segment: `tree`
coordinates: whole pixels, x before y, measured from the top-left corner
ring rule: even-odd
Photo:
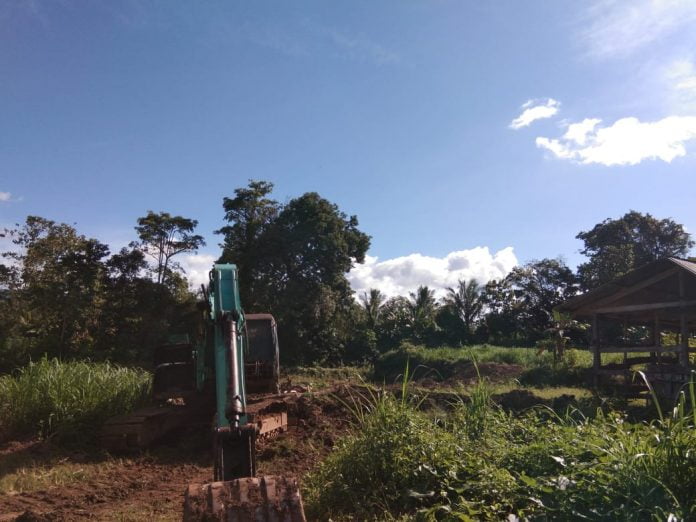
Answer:
[[[465,336],[464,340],[467,340],[472,334],[475,322],[479,317],[482,311],[483,305],[481,288],[476,280],[472,279],[468,281],[459,280],[456,289],[451,287],[447,288],[447,294],[444,300],[446,306],[450,308],[454,313],[463,323]]]
[[[272,312],[278,321],[283,357],[294,362],[337,361],[346,353],[353,323],[355,305],[346,275],[355,262],[363,262],[371,238],[358,229],[358,219],[354,216],[347,216],[334,204],[312,192],[293,199],[271,212],[272,203],[258,203],[264,210],[263,225],[256,228],[246,221],[249,216],[260,216],[259,212],[237,213],[232,227],[238,225],[235,232],[229,229],[235,250],[228,251],[242,261],[247,272],[252,274],[253,293],[243,303],[247,310]],[[237,192],[251,207],[261,200],[272,201],[266,197],[272,184],[254,182],[249,191]],[[244,236],[242,231],[257,230]]]
[[[411,304],[408,299],[402,296],[396,296],[389,299],[382,305],[380,315],[380,320],[377,330],[377,343],[379,351],[383,352],[397,347],[410,336],[412,316],[411,309]]]
[[[260,250],[259,239],[278,215],[280,208],[278,202],[267,197],[273,190],[273,182],[250,180],[247,187],[235,189],[235,198],[223,198],[223,206],[225,213],[224,219],[228,224],[214,232],[223,236],[223,241],[220,245],[223,251],[218,263],[234,263],[238,266],[242,302],[251,306],[254,302],[255,290],[257,285]]]
[[[664,257],[685,257],[694,244],[689,233],[685,231],[683,226],[670,219],[657,219],[648,213],[644,214],[632,210],[619,219],[607,219],[596,225],[589,231],[579,233],[576,237],[584,242],[584,247],[580,252],[590,259],[578,267],[578,274],[583,288],[589,290],[607,282],[631,270]]]
[[[525,334],[526,341],[530,343],[540,339],[553,321],[553,311],[555,307],[577,293],[577,280],[571,269],[560,259],[544,259],[531,261],[522,266],[514,268],[506,278],[506,282],[510,285],[514,301],[512,306],[518,329]]]
[[[553,322],[553,311],[556,306],[577,293],[577,280],[571,269],[560,259],[532,260],[525,265],[516,267],[500,282],[492,281],[487,284],[482,298],[486,310],[485,323],[489,338],[496,343],[523,343],[529,345],[542,338]]]
[[[3,328],[3,347],[12,346],[23,354],[19,358],[46,353],[59,357],[85,355],[92,349],[95,337],[99,329],[104,300],[103,283],[105,268],[102,259],[109,254],[107,245],[78,234],[73,227],[35,216],[28,216],[24,224],[12,230],[6,230],[5,235],[11,238],[15,248],[3,253],[3,285],[8,293],[4,304],[9,306],[6,317],[12,317],[10,328]]]
[[[427,286],[419,286],[416,291],[409,293],[410,299],[409,305],[410,313],[410,323],[412,339],[416,342],[428,343],[433,338],[433,334],[438,330],[437,324],[435,319],[438,308],[434,294],[434,290],[429,289]]]
[[[360,302],[361,302],[365,312],[367,320],[367,324],[370,329],[374,330],[378,324],[381,308],[385,300],[385,297],[379,289],[371,288],[369,292],[364,292],[360,297]]]
[[[138,219],[136,229],[141,242],[131,244],[138,247],[146,254],[155,260],[155,266],[156,282],[160,285],[164,285],[170,277],[171,273],[182,268],[173,259],[176,255],[186,252],[194,252],[206,244],[203,237],[193,233],[198,224],[198,221],[178,216],[173,216],[165,212],[155,213],[149,210],[147,215]]]

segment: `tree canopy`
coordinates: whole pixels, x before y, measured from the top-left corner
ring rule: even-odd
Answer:
[[[584,289],[589,290],[607,282],[629,271],[664,257],[685,257],[695,244],[682,225],[669,218],[657,219],[648,213],[644,214],[631,210],[619,219],[606,219],[588,231],[581,232],[575,237],[583,241],[584,247],[580,252],[590,259],[578,267],[578,276]]]

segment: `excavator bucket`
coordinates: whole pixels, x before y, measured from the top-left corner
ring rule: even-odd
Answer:
[[[249,522],[306,522],[298,484],[294,479],[278,476],[262,476],[264,477],[242,478],[229,481],[204,484],[191,484],[186,491],[183,522],[206,521]]]

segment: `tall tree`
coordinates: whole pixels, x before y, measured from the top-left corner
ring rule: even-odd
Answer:
[[[461,320],[464,323],[465,335],[468,339],[472,334],[475,322],[481,314],[483,306],[482,291],[480,286],[476,280],[472,279],[468,281],[459,280],[456,288],[448,287],[445,299],[445,305],[450,307]]]
[[[214,232],[223,236],[223,241],[220,246],[224,250],[218,262],[225,263],[233,263],[237,265],[239,273],[242,302],[249,306],[254,306],[258,275],[259,259],[262,253],[259,239],[275,219],[280,211],[280,206],[277,201],[268,197],[271,193],[274,186],[272,182],[250,180],[247,187],[235,189],[233,198],[224,197],[223,206],[225,213],[224,219],[228,224]]]
[[[355,262],[362,264],[371,239],[358,229],[358,219],[354,216],[347,216],[334,204],[314,193],[307,193],[279,207],[268,196],[273,185],[263,182],[252,182],[249,188],[238,191],[235,206],[246,210],[230,216],[233,220],[225,237],[232,239],[228,252],[245,272],[252,273],[251,291],[243,302],[247,310],[272,312],[278,320],[284,358],[298,362],[308,362],[326,360],[339,360],[346,351],[350,337],[355,305],[346,275]]]
[[[661,258],[673,256],[686,257],[694,244],[689,233],[685,231],[683,226],[670,219],[657,219],[648,213],[644,214],[632,210],[619,219],[607,219],[594,226],[591,230],[579,233],[576,237],[584,242],[584,247],[580,252],[590,259],[578,267],[578,274],[584,289],[591,289],[607,282],[629,271]]]
[[[179,216],[173,216],[165,212],[154,213],[153,211],[148,211],[147,215],[138,219],[136,228],[140,241],[131,245],[138,247],[155,261],[156,282],[161,285],[167,282],[173,272],[182,269],[173,259],[176,255],[187,252],[195,252],[206,243],[201,235],[194,234],[198,221]]]

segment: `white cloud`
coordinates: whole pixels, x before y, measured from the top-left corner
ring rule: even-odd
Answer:
[[[668,163],[686,154],[686,142],[696,139],[696,116],[670,116],[654,122],[642,122],[634,117],[621,118],[608,127],[600,127],[601,119],[586,119],[581,122],[569,125],[565,134],[559,139],[552,139],[538,136],[536,143],[538,147],[548,150],[558,158],[574,160],[584,164],[621,165],[635,165],[646,159],[659,159]]]
[[[561,103],[551,98],[549,98],[544,101],[529,100],[521,106],[525,110],[516,118],[510,123],[509,128],[516,130],[528,126],[536,120],[548,118],[554,116],[558,111]]]
[[[426,256],[416,253],[410,255],[382,261],[375,257],[367,256],[364,264],[355,266],[347,276],[354,291],[359,294],[372,288],[378,288],[388,296],[406,295],[421,285],[426,285],[435,290],[439,297],[444,295],[447,287],[456,285],[459,279],[475,279],[481,283],[494,279],[504,278],[518,262],[511,246],[492,254],[487,247],[478,247],[470,249],[452,252],[442,258]]]
[[[181,257],[180,264],[184,269],[191,288],[196,289],[200,288],[201,284],[207,284],[209,280],[209,273],[213,266],[217,258],[215,256],[208,254],[190,254]]]
[[[694,37],[693,24],[696,20],[696,2],[692,0],[597,0],[588,8],[582,21],[584,26],[580,33],[581,40],[591,55],[601,58],[626,56],[660,40],[678,35],[682,44],[686,45],[690,41],[696,41]]]
[[[10,192],[0,192],[0,202],[7,202],[11,200],[11,196],[12,196]]]

